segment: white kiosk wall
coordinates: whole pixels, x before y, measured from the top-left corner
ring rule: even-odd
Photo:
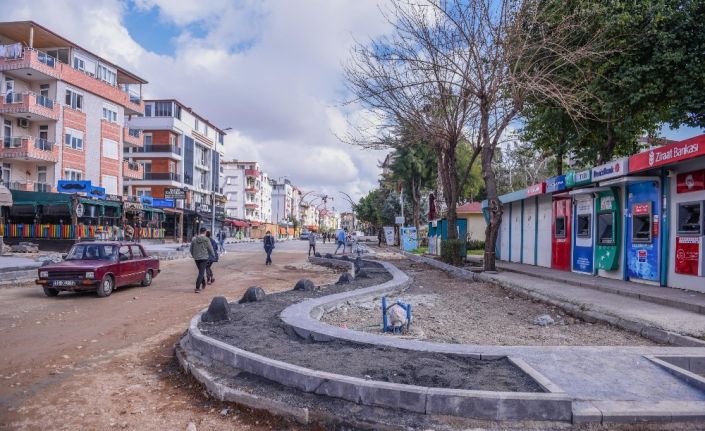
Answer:
[[[551,265],[551,256],[552,212],[552,197],[549,193],[545,195],[540,195],[538,199],[538,241],[537,248],[538,252],[537,261],[537,266],[550,267]]]
[[[534,257],[536,238],[536,219],[537,221],[536,212],[536,197],[530,197],[524,200],[523,234],[523,263],[533,265],[535,264],[535,255]]]
[[[502,221],[500,227],[499,242],[500,240],[500,260],[509,261],[509,251],[510,247],[509,240],[509,229],[510,223],[509,204],[505,204],[503,207],[503,214]]]
[[[511,228],[511,262],[520,262],[521,252],[521,230],[522,226],[521,207],[521,201],[516,201],[511,203],[512,207],[511,215],[512,219]]]

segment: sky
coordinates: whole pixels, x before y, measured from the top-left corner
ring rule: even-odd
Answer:
[[[314,190],[334,197],[331,205],[342,211],[350,208],[339,191],[344,191],[357,199],[376,186],[380,170],[377,164],[384,158],[385,152],[365,150],[340,142],[337,136],[344,136],[350,124],[348,119],[361,115],[360,108],[343,104],[350,98],[345,89],[341,68],[356,40],[363,42],[390,31],[376,0],[210,0],[206,2],[172,0],[3,0],[3,20],[32,20],[149,81],[143,88],[145,98],[175,98],[222,129],[232,127],[225,140],[226,158],[260,162],[262,168],[272,179],[286,177],[305,191]]]

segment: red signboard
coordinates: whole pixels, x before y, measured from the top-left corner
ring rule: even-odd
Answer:
[[[705,170],[679,174],[677,176],[677,193],[685,193],[689,192],[705,190]]]
[[[700,135],[689,139],[649,150],[645,152],[634,155],[629,158],[629,172],[632,173],[651,168],[665,165],[679,161],[705,155],[705,135]]]
[[[633,204],[632,209],[632,214],[635,215],[650,215],[651,213],[651,204],[652,203],[649,202],[645,203],[639,203]]]
[[[695,276],[700,275],[700,252],[701,241],[700,237],[684,237],[678,236],[676,239],[675,264],[675,272],[680,274],[695,275]]]
[[[528,187],[527,190],[527,196],[531,196],[538,195],[545,193],[545,182],[541,182]]]

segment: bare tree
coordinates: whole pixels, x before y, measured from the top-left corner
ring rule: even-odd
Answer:
[[[347,137],[349,142],[366,147],[390,146],[390,142],[406,142],[398,136],[393,136],[397,130],[411,131],[421,141],[432,148],[436,156],[441,193],[447,209],[448,239],[457,239],[456,220],[456,207],[459,191],[456,164],[456,148],[476,107],[463,84],[465,75],[458,73],[457,66],[468,68],[472,67],[464,48],[465,42],[458,38],[452,29],[453,23],[445,17],[443,10],[429,5],[394,3],[388,12],[388,18],[394,27],[393,34],[367,44],[358,44],[352,51],[351,59],[345,69],[349,89],[356,95],[355,102],[360,102],[372,112],[378,114],[374,128],[377,135],[372,139],[356,136]]]

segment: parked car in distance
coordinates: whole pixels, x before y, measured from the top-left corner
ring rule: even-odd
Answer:
[[[300,235],[300,240],[308,240],[310,235],[311,235],[311,232],[307,231],[302,231]]]
[[[149,286],[160,271],[159,259],[148,255],[140,244],[129,242],[81,242],[74,244],[62,262],[48,265],[38,268],[38,277],[36,284],[41,285],[46,295],[52,297],[58,295],[60,291],[95,291],[99,297],[107,297],[118,287],[135,284]]]

